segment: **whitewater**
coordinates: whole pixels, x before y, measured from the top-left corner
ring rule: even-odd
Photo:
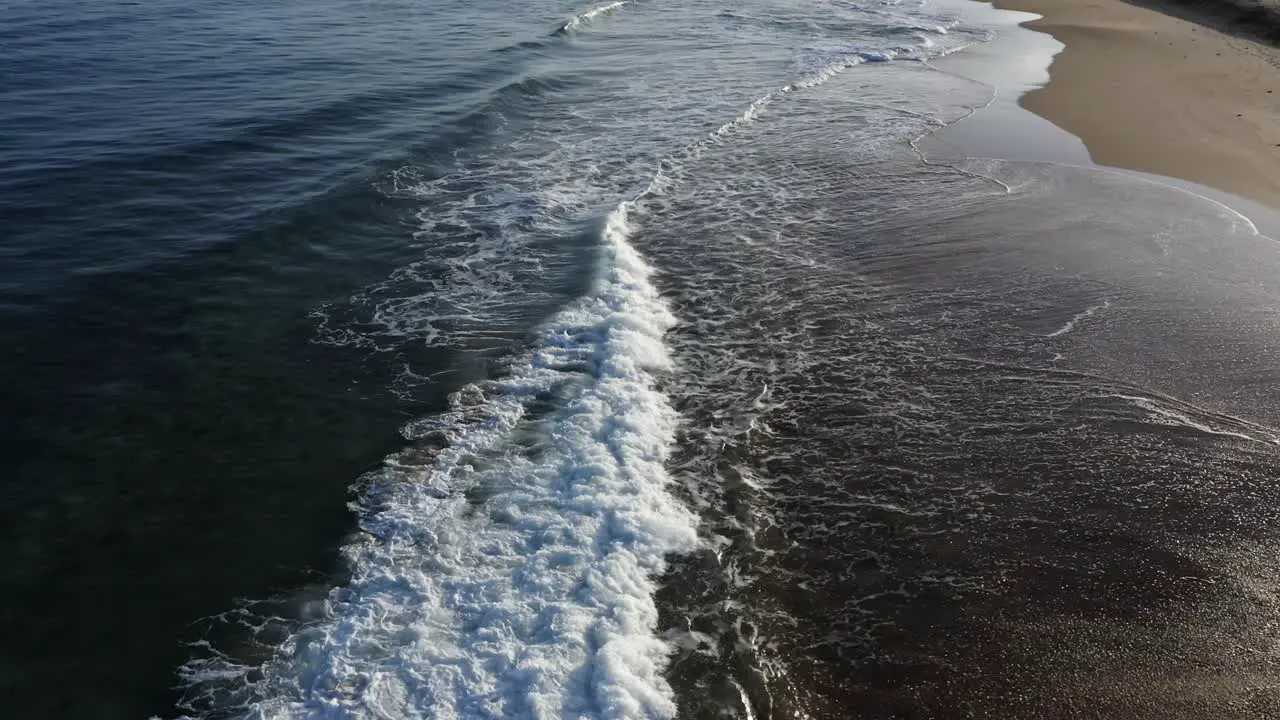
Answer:
[[[405,435],[417,443],[366,480],[361,540],[344,549],[354,576],[325,601],[324,621],[296,632],[258,674],[223,657],[187,666],[188,683],[239,678],[254,699],[245,705],[247,717],[670,717],[676,712],[672,694],[661,673],[669,649],[655,635],[658,614],[652,597],[667,554],[691,549],[696,543],[696,518],[668,493],[665,466],[678,416],[654,385],[671,364],[661,336],[675,321],[648,280],[652,271],[627,242],[627,203],[609,215],[602,233],[605,247],[597,289],[544,327],[539,347],[505,378],[486,387],[469,386],[453,396],[454,412],[406,427]],[[552,394],[561,398],[551,417],[538,418],[531,407]]]
[[[1030,160],[1085,151],[1052,125],[1018,109],[1016,94],[1042,80],[1059,43],[1017,25],[1028,18],[968,0],[467,0],[276,3],[50,3],[0,5],[9,113],[0,111],[0,194],[17,212],[0,214],[0,368],[6,378],[0,488],[7,596],[0,622],[0,704],[6,718],[248,719],[1056,717],[1123,707],[1120,718],[1279,718],[1275,555],[1279,550],[1276,245],[1229,207],[1121,171]]]
[[[684,131],[687,141],[620,168],[649,172],[643,190],[617,205],[598,222],[592,286],[541,325],[527,350],[505,360],[503,372],[452,393],[449,411],[410,422],[401,431],[409,445],[356,484],[359,531],[341,550],[350,576],[288,617],[249,620],[250,636],[285,627],[283,640],[258,639],[261,663],[200,640],[200,653],[179,670],[186,692],[182,705],[192,717],[303,718],[673,718],[677,699],[664,673],[679,640],[661,633],[655,595],[670,558],[700,549],[699,517],[678,497],[667,469],[681,420],[661,386],[675,369],[663,336],[678,323],[653,282],[654,271],[632,245],[633,227],[647,202],[656,200],[709,150],[758,120],[770,105],[818,87],[859,64],[921,59],[964,47],[966,38],[940,49],[919,32],[945,36],[947,27],[905,25],[916,44],[831,48],[735,110],[736,118]],[[416,186],[409,195],[434,200],[451,193],[466,198],[447,213],[420,214],[425,228],[448,224],[477,227],[496,216],[504,232],[503,246],[466,248],[448,261],[454,284],[433,280],[430,292],[376,289],[368,324],[383,331],[377,344],[347,330],[329,333],[330,316],[321,316],[322,339],[359,346],[385,345],[385,336],[437,346],[484,331],[492,310],[506,300],[500,291],[539,266],[516,184],[535,172],[544,202],[535,222],[562,231],[564,214],[580,213],[629,185],[597,170],[617,159],[591,157],[592,143],[567,143],[548,155],[503,160]],[[581,30],[631,4],[617,1],[574,16],[561,30]],[[583,189],[580,177],[584,167],[599,184]],[[496,191],[473,190],[480,179],[498,186]],[[450,316],[437,308],[445,303],[460,307]],[[607,114],[608,105],[574,112]]]

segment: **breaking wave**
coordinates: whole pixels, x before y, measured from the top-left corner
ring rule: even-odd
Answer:
[[[669,647],[656,636],[655,582],[669,553],[690,550],[696,543],[695,517],[667,492],[666,462],[678,417],[654,383],[670,362],[661,337],[675,321],[649,282],[650,269],[628,243],[627,203],[610,213],[603,230],[604,256],[597,289],[546,324],[537,347],[501,380],[456,392],[451,412],[409,424],[403,432],[413,444],[363,481],[361,537],[344,548],[352,580],[326,596],[318,619],[293,631],[262,667],[251,667],[216,651],[184,667],[189,709],[198,713],[229,704],[252,718],[515,717],[673,717],[673,695],[662,675]]]
[[[598,17],[609,15],[630,4],[630,0],[623,0],[595,7],[574,17],[566,22],[559,28],[559,32],[571,32],[591,23]]]

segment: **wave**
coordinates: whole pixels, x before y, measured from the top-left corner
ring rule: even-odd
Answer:
[[[661,674],[670,650],[655,634],[658,618],[653,596],[668,553],[690,551],[697,543],[695,517],[667,491],[666,463],[678,417],[654,383],[671,366],[662,336],[676,322],[649,281],[650,269],[628,242],[628,202],[611,212],[602,232],[604,256],[596,289],[546,324],[536,347],[503,379],[455,393],[452,411],[411,424],[403,431],[413,444],[365,481],[360,503],[363,535],[343,550],[352,572],[349,583],[328,593],[320,619],[293,631],[264,666],[250,667],[217,653],[184,666],[188,711],[233,708],[251,718],[520,717],[672,717],[676,711],[672,692]]]
[[[561,25],[557,32],[564,33],[571,32],[591,23],[598,17],[612,14],[625,6],[631,4],[630,0],[621,0],[607,4],[595,7],[572,18]]]
[[[919,59],[909,51],[887,50],[885,51],[855,51],[831,61],[795,82],[769,92],[753,101],[738,117],[719,126],[711,135],[712,139],[727,135],[742,126],[756,122],[767,107],[780,97],[793,92],[815,88],[851,68],[861,64],[888,62],[902,57]]]
[[[667,556],[697,548],[697,517],[670,493],[666,464],[674,439],[678,416],[656,384],[671,362],[663,338],[675,321],[650,281],[652,271],[630,244],[629,218],[641,203],[678,179],[680,165],[759,117],[773,101],[817,85],[858,64],[894,59],[899,54],[850,51],[751,103],[740,115],[662,162],[647,189],[609,214],[598,236],[603,255],[593,288],[543,326],[531,351],[512,361],[504,377],[454,393],[450,412],[412,422],[403,429],[411,445],[362,482],[357,510],[363,533],[343,549],[351,578],[315,604],[312,620],[287,629],[285,639],[261,642],[270,659],[256,665],[212,649],[183,667],[185,710],[201,716],[230,711],[250,718],[585,717],[674,717],[677,707],[664,673],[673,640],[657,636],[656,580],[665,570]],[[539,213],[503,196],[502,184],[485,183],[466,206],[485,211],[510,207],[515,222]],[[430,323],[395,333],[434,344]],[[474,269],[480,257],[460,247],[461,269]],[[405,320],[405,306],[386,306],[399,324]],[[579,16],[588,19],[621,6],[616,3]],[[417,193],[435,186],[410,180]]]

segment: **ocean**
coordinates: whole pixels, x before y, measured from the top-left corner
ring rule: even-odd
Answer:
[[[614,3],[370,0],[101,3],[15,1],[0,10],[0,552],[6,561],[0,612],[0,715],[18,718],[1135,718],[1274,717],[1279,711],[1280,398],[1275,393],[1280,342],[1279,246],[1230,205],[1155,178],[1053,159],[1051,149],[1001,153],[998,122],[978,150],[932,149],[936,132],[966,127],[971,148],[1003,90],[948,62],[1022,32],[987,6],[962,0],[625,0]],[[996,69],[1048,62],[1003,50],[982,61]]]

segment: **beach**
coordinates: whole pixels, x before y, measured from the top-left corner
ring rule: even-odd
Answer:
[[[1051,65],[1049,85],[1023,95],[1021,105],[1084,140],[1094,162],[1201,183],[1280,208],[1280,51],[1245,35],[1239,22],[1226,22],[1238,14],[1230,3],[1195,4],[1195,15],[1188,15],[1188,5],[1150,3],[1143,6],[1117,0],[996,0],[996,7],[1043,15],[1026,26],[1052,35],[1066,46]],[[1223,15],[1213,13],[1215,5],[1223,7]],[[1270,27],[1259,22],[1260,34]]]

